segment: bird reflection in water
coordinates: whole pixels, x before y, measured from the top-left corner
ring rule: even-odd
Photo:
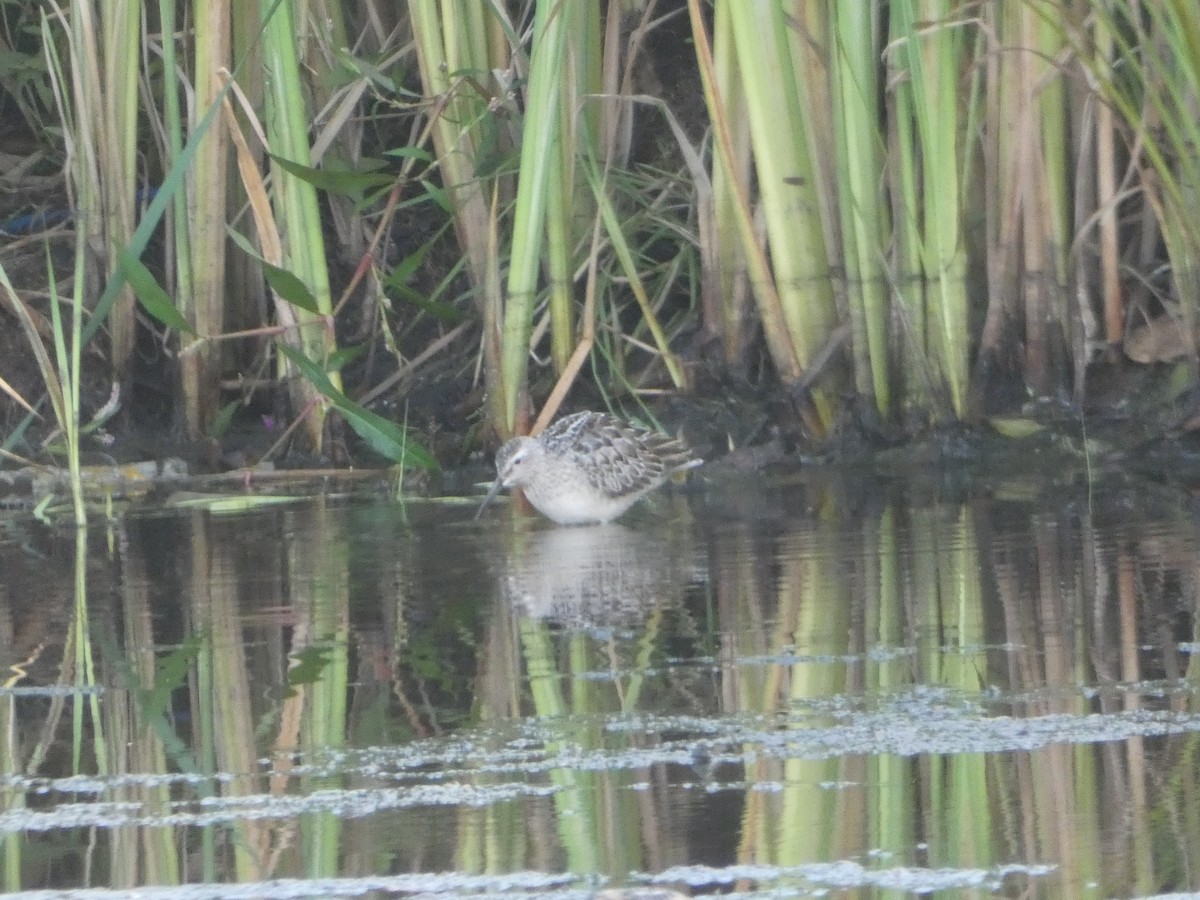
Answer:
[[[654,608],[679,601],[689,580],[688,559],[689,533],[681,528],[641,531],[610,524],[511,532],[512,541],[502,562],[501,589],[508,601],[533,617],[550,619],[567,628],[628,627],[637,625]]]

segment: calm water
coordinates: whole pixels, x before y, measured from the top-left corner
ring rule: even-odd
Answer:
[[[716,481],[661,496],[613,526],[559,529],[500,504],[475,523],[473,504],[327,495],[244,513],[196,509],[136,514],[77,538],[11,514],[0,521],[0,889],[12,891],[160,886],[159,897],[381,896],[584,897],[604,888],[781,897],[887,895],[1123,896],[1200,889],[1200,752],[1197,517],[1188,498],[1156,486],[1122,483],[1084,487],[1032,481],[971,484],[811,472],[769,481]]]

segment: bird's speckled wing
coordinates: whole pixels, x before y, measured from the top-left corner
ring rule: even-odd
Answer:
[[[606,413],[582,412],[558,420],[543,434],[543,440],[551,451],[570,457],[587,476],[591,484],[598,490],[611,497],[638,495],[663,483],[675,471],[698,463],[684,444],[676,439],[638,427],[629,425]]]

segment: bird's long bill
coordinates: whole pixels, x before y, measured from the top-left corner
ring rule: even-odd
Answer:
[[[501,479],[498,476],[487,492],[476,513],[474,519],[478,520],[485,509],[500,491],[503,487]]]

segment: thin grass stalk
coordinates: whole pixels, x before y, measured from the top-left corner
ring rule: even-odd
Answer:
[[[505,397],[502,387],[501,363],[502,359],[502,322],[503,312],[500,264],[499,202],[498,184],[493,183],[493,191],[488,215],[487,248],[490,262],[484,273],[485,279],[480,285],[484,302],[482,314],[482,355],[490,421],[493,428],[502,435],[510,434],[502,426],[506,418],[505,407]]]
[[[313,107],[322,113],[317,119],[323,126],[314,141],[313,164],[323,161],[325,151],[335,144],[340,145],[345,163],[352,164],[359,154],[364,116],[343,116],[343,109],[332,110],[329,105],[339,93],[339,81],[345,77],[345,66],[338,64],[339,53],[349,57],[357,49],[360,54],[364,48],[353,48],[354,42],[347,29],[346,19],[352,9],[335,0],[308,0],[301,8],[296,22],[302,67],[309,72]],[[367,80],[361,76],[352,83],[350,98],[360,97]]]
[[[516,198],[501,342],[500,383],[503,417],[500,423],[502,433],[512,433],[527,414],[526,366],[542,256],[542,247],[552,180],[551,167],[558,163],[559,119],[562,113],[558,80],[565,60],[569,29],[561,14],[563,3],[539,3],[536,9],[520,163],[520,178]]]
[[[545,205],[545,271],[550,319],[551,355],[556,373],[565,371],[575,347],[573,273],[573,250],[590,221],[589,191],[580,189],[577,161],[582,155],[599,156],[602,149],[596,145],[600,108],[598,104],[582,102],[585,96],[597,93],[602,89],[601,62],[597,49],[601,46],[600,7],[594,0],[577,0],[560,6],[564,33],[563,69],[559,76],[558,91],[557,146],[553,149]]]
[[[53,266],[48,258],[47,265],[51,289],[51,308],[55,348],[58,368],[58,382],[62,391],[59,425],[64,434],[67,450],[75,525],[79,528],[87,528],[87,515],[82,486],[80,452],[80,392],[82,329],[85,278],[84,265],[86,235],[80,228],[76,233],[76,246],[70,332],[69,339],[62,320],[53,271]]]
[[[1020,38],[1008,37],[1019,32],[1020,15],[1025,3],[997,3],[985,8],[991,17],[984,23],[996,42],[988,56],[988,133],[994,135],[986,173],[988,188],[985,204],[988,235],[988,289],[989,303],[981,350],[981,362],[986,356],[995,357],[1002,352],[1006,334],[1013,322],[1022,322],[1024,310],[1021,303],[1022,277],[1019,268],[1019,247],[1026,225],[1022,211],[1026,205],[1035,202],[1037,187],[1029,183],[1034,179],[1036,134],[1032,120],[1033,98],[1029,96],[1028,80],[1012,53],[1002,52],[1007,41],[1018,43]],[[1030,353],[1035,346],[1041,355],[1040,328],[1031,339]],[[1035,249],[1035,256],[1026,262],[1037,272],[1042,257]]]
[[[927,373],[937,376],[937,387],[949,395],[951,411],[961,420],[966,411],[968,380],[968,302],[966,286],[966,245],[962,231],[965,153],[960,147],[963,134],[959,77],[965,38],[962,24],[953,20],[950,0],[902,0],[891,7],[893,58],[906,79],[897,89],[901,156],[902,204],[905,214],[904,248],[898,271],[899,290],[908,313],[909,345],[918,351],[908,356],[910,370],[905,374],[911,397],[922,395]]]
[[[463,4],[455,0],[411,0],[408,10],[425,95],[434,99],[432,134],[443,186],[451,199],[454,228],[476,290],[477,305],[483,322],[483,371],[493,425],[502,432],[506,417],[501,360],[503,341],[501,291],[496,267],[498,239],[498,208],[506,196],[500,192],[500,180],[492,180],[489,204],[488,185],[475,169],[482,148],[491,145],[494,152],[507,147],[500,125],[502,118],[490,114],[486,101],[467,85],[464,76],[479,78],[482,73],[508,69],[508,37],[511,33],[503,9],[493,4]]]
[[[839,231],[839,199],[837,193],[837,154],[835,142],[831,139],[835,128],[833,106],[830,53],[832,4],[818,2],[797,4],[794,18],[789,19],[786,35],[798,82],[797,91],[807,144],[806,148],[814,175],[812,200],[819,215],[826,248],[835,254],[841,243]],[[844,281],[837,279],[833,286],[839,312],[844,313]]]
[[[60,5],[51,0],[51,9],[66,38],[67,66],[59,57],[55,38],[47,15],[43,14],[41,31],[56,103],[58,107],[70,166],[68,188],[79,222],[76,246],[74,276],[82,283],[88,273],[89,245],[93,240],[102,245],[104,238],[100,216],[104,201],[100,191],[96,127],[100,120],[100,100],[96,93],[100,84],[97,41],[89,4],[85,2],[72,7],[69,21]],[[72,419],[78,427],[78,406],[72,402],[69,385],[63,380],[67,369],[61,345],[63,338],[61,320],[57,318],[58,327],[51,327],[56,346],[58,371],[53,379],[47,377],[47,367],[42,367],[43,378],[51,392],[51,400],[59,425],[68,436],[68,449],[71,445],[70,428]],[[59,316],[57,292],[52,288],[52,314]],[[48,265],[49,275],[53,281],[53,267]]]
[[[623,49],[621,39],[626,13],[624,3],[609,3],[606,13],[602,40],[603,54],[600,65],[601,95],[596,104],[588,104],[595,117],[591,122],[606,163],[623,169],[628,167],[632,138],[633,112],[623,95],[632,93],[632,68],[639,45],[633,35]],[[643,23],[652,13],[656,3],[652,2],[643,7]],[[625,66],[621,65],[621,57],[625,56]]]
[[[69,155],[72,198],[80,228],[87,234],[87,277],[93,281],[103,276],[98,267],[102,260],[112,274],[119,268],[118,255],[133,234],[135,179],[137,65],[139,58],[139,5],[125,0],[101,5],[99,22],[90,1],[78,0],[69,5],[69,15],[53,0],[48,4],[67,37],[69,90],[59,89],[57,95]],[[120,290],[108,308],[113,373],[123,380],[133,340],[134,298],[127,285]],[[44,42],[54,40],[49,28],[43,27]],[[60,84],[67,84],[60,69]]]
[[[1012,292],[1024,331],[1025,379],[1031,390],[1044,395],[1055,390],[1056,361],[1064,347],[1065,252],[1071,241],[1066,232],[1066,191],[1065,124],[1062,89],[1052,62],[1061,47],[1061,33],[1043,20],[1044,5],[1029,2],[1001,3],[989,7],[996,19],[989,23],[1004,45],[1020,50],[1003,54],[998,65],[998,81],[989,88],[999,94],[998,121],[994,122],[997,143],[994,154],[1001,203],[997,227],[999,263],[1005,274],[1000,290]]]
[[[338,0],[314,0],[303,20],[301,46],[308,50],[302,63],[308,72],[313,108],[319,111],[314,124],[313,161],[332,168],[353,171],[361,170],[364,136],[370,117],[364,114],[363,98],[371,87],[373,78],[363,71],[346,83],[347,69],[354,64],[345,58],[354,53],[356,60],[368,50],[348,33],[347,18],[353,13]],[[335,235],[343,258],[360,260],[367,250],[371,225],[356,198],[329,191],[324,198],[328,208],[331,230]],[[375,283],[365,296],[378,297],[382,289]]]
[[[1044,230],[1041,236],[1046,264],[1041,278],[1043,299],[1036,311],[1054,330],[1046,335],[1048,364],[1053,365],[1060,354],[1069,351],[1070,313],[1067,254],[1073,242],[1071,227],[1071,185],[1068,175],[1074,164],[1072,145],[1070,140],[1066,88],[1057,66],[1068,50],[1061,27],[1046,13],[1044,4],[1040,4],[1031,22],[1038,62],[1032,69],[1039,75],[1036,83],[1043,159],[1043,178]],[[1063,372],[1058,365],[1047,373],[1046,392],[1059,386]]]
[[[110,274],[95,304],[82,336],[84,342],[90,341],[100,328],[120,293],[129,282],[129,267],[145,269],[138,260],[144,251],[160,222],[174,193],[179,187],[200,141],[214,119],[219,106],[214,104],[201,114],[172,169],[166,173],[161,187],[148,204],[127,246],[121,249],[122,264],[118,270]],[[71,117],[72,113],[62,101],[61,77],[52,74],[56,98],[65,118]],[[65,132],[69,153],[74,152],[74,131],[68,128]],[[178,326],[186,330],[188,324],[180,316]],[[48,57],[54,57],[53,49],[45,42]],[[142,271],[148,281],[153,282],[153,276],[147,271]],[[171,312],[163,312],[166,318],[174,317]],[[48,34],[47,27],[43,18],[43,32]],[[55,18],[61,16],[56,7]]]
[[[554,370],[559,374],[566,370],[575,344],[574,298],[572,292],[572,209],[574,192],[574,145],[567,120],[572,117],[570,104],[564,95],[557,136],[552,153],[555,163],[549,166],[545,211],[545,253],[544,262],[550,331],[550,355]],[[570,89],[571,79],[567,78],[561,88],[565,96]]]
[[[689,0],[688,9],[706,103],[714,127],[714,167],[722,170],[722,176],[729,187],[734,222],[764,328],[764,335],[775,366],[785,384],[794,384],[804,372],[795,349],[788,337],[788,330],[775,280],[755,223],[750,198],[746,190],[747,182],[738,179],[739,171],[736,164],[734,133],[736,123],[729,114],[729,100],[719,93],[716,72],[724,67],[716,63],[707,37],[699,0]],[[717,22],[721,17],[727,4],[718,4]],[[733,40],[729,41],[731,52],[736,53]],[[734,30],[730,16],[730,35]]]
[[[1183,321],[1184,342],[1192,348],[1192,359],[1196,357],[1196,326],[1200,318],[1200,262],[1200,246],[1194,229],[1200,213],[1200,204],[1190,202],[1178,203],[1167,202],[1159,216],[1163,239],[1172,268],[1173,295],[1180,298],[1179,310]]]
[[[653,338],[664,365],[676,388],[683,388],[686,384],[686,375],[678,359],[670,350],[669,340],[654,311],[637,268],[634,257],[622,230],[620,221],[607,193],[595,160],[589,155],[585,163],[585,172],[591,185],[596,203],[611,244],[641,311],[643,321]]]
[[[176,3],[172,0],[159,0],[159,15],[162,41],[163,79],[163,125],[165,133],[167,159],[163,168],[170,169],[180,157],[184,143],[184,119],[179,100],[179,63],[174,36],[176,29]],[[192,297],[195,287],[192,272],[191,222],[188,212],[187,191],[177,191],[171,199],[169,242],[175,266],[175,300],[183,313],[183,298]],[[187,388],[181,382],[181,387],[186,398]],[[193,422],[188,416],[187,420],[190,431]],[[181,373],[186,371],[186,365],[181,362]]]
[[[101,119],[92,125],[101,131],[97,144],[103,202],[103,228],[109,273],[120,266],[119,254],[128,244],[135,228],[135,199],[137,187],[138,92],[138,68],[141,57],[141,35],[142,3],[138,0],[104,0],[100,5],[100,25],[103,42],[101,60]],[[112,369],[117,380],[124,382],[131,376],[130,366],[136,338],[136,302],[132,289],[126,286],[109,314],[112,352]]]
[[[1106,96],[1118,108],[1137,136],[1138,142],[1156,172],[1157,180],[1148,196],[1156,212],[1171,265],[1170,270],[1184,323],[1186,339],[1194,349],[1200,284],[1200,201],[1195,190],[1200,178],[1200,160],[1194,150],[1200,143],[1200,11],[1183,2],[1146,5],[1146,21],[1118,19],[1116,13],[1106,12],[1106,25],[1118,43],[1121,70],[1129,75],[1100,80]],[[1122,26],[1135,28],[1132,38],[1125,38]]]
[[[179,269],[178,294],[183,316],[193,325],[198,346],[181,355],[181,388],[188,432],[194,439],[205,435],[218,412],[222,348],[207,339],[225,332],[227,187],[229,183],[231,158],[227,128],[209,128],[200,139],[192,166],[187,171],[187,196],[178,191],[172,206]],[[231,0],[214,0],[195,4],[193,14],[195,42],[193,72],[196,116],[216,104],[224,86],[218,73],[231,67]],[[174,96],[174,72],[167,73],[172,80],[166,92],[169,125]],[[172,136],[172,164],[179,159],[178,136]]]
[[[509,57],[509,45],[504,26],[507,22],[506,12],[490,0],[489,2],[465,4],[444,3],[443,12],[451,26],[447,33],[458,36],[449,46],[450,53],[462,53],[457,71],[466,71],[467,67],[481,61],[506,62]]]
[[[247,254],[234,252],[226,244],[225,281],[230,298],[238,298],[238,302],[224,305],[225,332],[254,329],[272,321],[279,325],[281,320],[270,313],[276,302],[266,283],[260,261]],[[257,3],[237,2],[231,4],[231,58],[237,62],[233,74],[239,91],[245,95],[250,110],[263,110],[265,93],[261,40],[262,25],[261,12]],[[269,345],[240,341],[228,344],[222,349],[223,370],[233,363],[246,371],[263,370],[270,353]],[[226,192],[230,204],[241,202],[243,190],[239,176],[240,168],[236,163],[228,166]],[[228,219],[227,233],[234,232],[253,241],[255,234],[255,223],[245,215]],[[259,170],[264,169],[263,162],[266,147],[252,141],[251,154]],[[247,114],[240,120],[245,126],[253,116]],[[213,130],[225,132],[225,127],[219,126]]]
[[[79,476],[78,441],[79,414],[78,401],[78,378],[70,378],[71,368],[67,361],[65,338],[55,281],[54,268],[47,249],[47,271],[50,287],[52,316],[50,330],[56,357],[52,360],[30,311],[18,296],[4,269],[0,266],[0,284],[8,298],[8,308],[17,315],[45,388],[57,423],[66,438],[77,524],[86,521]],[[74,125],[74,108],[68,100],[67,70],[59,56],[48,12],[43,12],[39,23],[54,100],[58,107],[69,156],[79,134]],[[86,232],[79,227],[76,231],[76,249],[74,261],[77,299],[83,289],[83,273]],[[66,48],[72,61],[72,72],[78,67],[79,46],[70,39],[71,32],[60,7],[52,6],[53,17],[68,36]],[[78,305],[73,311],[76,316],[82,316],[82,306]],[[76,332],[74,346],[77,350],[81,343]]]
[[[887,417],[891,408],[888,356],[888,298],[884,277],[883,255],[890,240],[890,225],[882,191],[882,153],[879,134],[879,92],[877,54],[881,10],[876,1],[837,5],[831,8],[831,81],[833,86],[837,181],[848,314],[851,327],[855,385],[860,398],[872,400],[880,417]]]
[[[305,357],[322,366],[336,347],[330,326],[332,303],[321,220],[314,186],[273,163],[275,217],[286,239],[284,265],[304,283],[315,300],[319,316],[297,307],[298,334],[284,337],[301,349]],[[260,0],[265,19],[263,50],[266,77],[267,136],[273,153],[292,162],[311,168],[304,97],[296,45],[296,26],[291,3],[273,4],[273,0]],[[327,400],[306,378],[294,377],[291,382],[294,409],[310,411],[304,426],[310,448],[318,450],[322,447]],[[342,390],[340,373],[331,370],[327,375],[338,392]]]
[[[50,288],[51,328],[55,352],[55,364],[51,364],[42,339],[23,304],[16,295],[4,272],[0,269],[0,279],[10,296],[12,308],[16,310],[34,354],[58,424],[66,443],[75,525],[81,529],[86,528],[87,515],[83,497],[80,464],[80,383],[83,336],[83,297],[87,282],[85,277],[88,231],[77,227],[74,259],[71,328],[69,337],[63,323],[53,264],[47,247],[47,272]],[[41,24],[56,101],[65,125],[74,121],[66,90],[66,72],[52,43],[48,19],[43,15]],[[72,62],[71,74],[74,97],[81,97],[79,79],[80,56],[86,48],[71,33],[68,48]],[[74,135],[85,137],[78,129],[64,128],[69,143]],[[81,166],[94,155],[85,154],[78,161]],[[91,146],[85,138],[78,143],[84,146]],[[62,13],[56,7],[56,15],[61,19]]]
[[[14,312],[21,326],[30,351],[46,389],[53,413],[57,422],[62,422],[65,417],[62,390],[55,367],[29,310],[19,298],[4,269],[0,265],[0,285],[9,299],[10,307]],[[36,416],[36,412],[31,412],[29,418]]]
[[[921,184],[913,91],[910,78],[904,77],[900,52],[889,53],[889,82],[892,86],[892,127],[888,130],[891,146],[888,184],[892,203],[894,227],[894,245],[891,255],[900,333],[896,335],[900,343],[899,369],[903,376],[903,405],[905,409],[924,409],[929,405],[931,383],[927,376],[928,364],[922,325],[926,320],[926,285],[917,275],[923,271],[920,231]],[[894,7],[890,19],[893,42],[902,38],[905,4],[901,2]]]
[[[1005,190],[1005,184],[998,161],[1003,156],[1001,146],[1010,133],[1004,118],[1006,92],[1001,81],[1001,55],[992,29],[981,29],[990,39],[982,55],[987,87],[984,93],[983,127],[996,134],[984,147],[993,151],[984,157],[982,204],[984,215],[986,281],[988,302],[981,331],[972,387],[972,408],[979,408],[986,374],[1002,359],[1009,331],[1018,317],[1015,301],[1005,282],[1008,264],[1006,249],[1016,237],[1007,230],[1011,217],[1000,211],[1009,203]]]
[[[713,271],[705,274],[702,294],[703,324],[707,331],[720,335],[726,366],[744,365],[749,339],[749,282],[745,257],[741,250],[738,221],[738,186],[750,183],[752,160],[749,126],[744,117],[746,105],[732,42],[730,4],[721,2],[714,7],[713,50],[715,95],[723,101],[731,138],[728,160],[712,166],[712,210],[701,210],[700,214],[710,216],[713,248]]]
[[[830,248],[822,216],[821,188],[814,183],[819,169],[810,149],[817,138],[808,130],[799,91],[808,90],[827,102],[827,85],[802,77],[788,37],[792,25],[780,5],[769,0],[750,0],[731,4],[732,31],[745,91],[761,204],[782,317],[787,329],[786,337],[802,370],[812,363],[837,326],[830,272]],[[813,393],[821,419],[827,427],[833,415],[821,392]],[[770,319],[764,315],[764,327],[771,327]]]
[[[485,183],[481,181],[475,167],[482,146],[487,143],[486,128],[490,120],[487,115],[487,98],[481,97],[463,80],[465,75],[475,78],[507,65],[507,54],[493,55],[504,33],[497,20],[479,4],[464,4],[451,0],[411,0],[408,10],[424,92],[428,97],[443,99],[444,107],[436,107],[432,134],[443,185],[451,197],[458,242],[466,257],[473,283],[480,286],[486,282],[488,260],[486,255],[488,223]]]
[[[1120,281],[1120,264],[1118,236],[1116,175],[1117,171],[1116,146],[1118,136],[1116,130],[1116,113],[1111,103],[1101,102],[1096,104],[1095,138],[1096,196],[1095,200],[1098,210],[1099,253],[1101,268],[1101,290],[1104,314],[1104,339],[1111,347],[1123,340],[1125,328],[1123,299]],[[1111,62],[1115,49],[1115,41],[1103,16],[1097,18],[1094,30],[1095,57],[1096,65],[1101,68],[1100,80],[1111,83],[1112,78]]]

